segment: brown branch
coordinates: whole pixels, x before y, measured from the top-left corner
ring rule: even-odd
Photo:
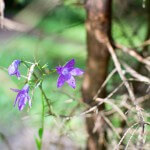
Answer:
[[[2,29],[3,27],[4,13],[5,5],[4,0],[0,0],[0,25]]]
[[[124,62],[122,63],[128,73],[129,73],[134,77],[140,81],[145,82],[149,84],[150,84],[150,79],[145,76],[142,75],[137,72],[132,68],[125,63]]]
[[[31,3],[23,10],[17,15],[13,18],[13,20],[5,18],[3,18],[3,24],[4,28],[9,29],[7,30],[12,30],[22,32],[27,32],[31,30],[37,26],[37,25],[45,15],[46,14],[57,6],[61,4],[61,1],[59,0],[54,0],[56,1],[50,0],[35,0]]]
[[[131,49],[119,44],[116,44],[115,47],[122,50],[124,52],[128,54],[136,59],[140,62],[144,64],[149,66],[150,68],[150,61],[144,58],[134,50]]]
[[[150,45],[150,39],[149,39],[145,41],[136,48],[144,47]]]
[[[22,24],[10,19],[4,18],[3,21],[3,27],[9,30],[17,31],[22,32],[28,32],[30,29],[30,27],[24,24]]]

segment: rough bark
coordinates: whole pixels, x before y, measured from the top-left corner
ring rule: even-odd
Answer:
[[[94,102],[93,98],[104,81],[106,77],[107,73],[108,64],[109,58],[109,53],[106,44],[107,39],[110,39],[111,35],[111,4],[112,0],[87,0],[85,4],[85,6],[87,13],[86,29],[87,31],[87,48],[88,52],[87,67],[83,82],[82,89],[83,98],[84,102],[92,106]],[[93,117],[88,118],[86,119],[87,131],[89,135],[87,143],[87,150],[104,150],[106,149],[105,138],[106,134],[105,133],[105,125],[104,121],[100,115],[93,114]],[[100,97],[104,97],[105,95],[105,91],[104,91],[98,96]],[[105,109],[103,105],[102,107],[98,109]],[[100,41],[96,40],[99,39]]]

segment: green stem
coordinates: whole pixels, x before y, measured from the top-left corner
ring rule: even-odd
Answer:
[[[42,149],[43,140],[44,126],[44,115],[45,111],[44,102],[44,97],[43,93],[41,93],[42,97],[42,111],[41,122],[42,120],[41,129],[41,133],[39,133],[40,135],[39,134],[40,138],[40,150]]]
[[[48,106],[49,110],[49,115],[56,116],[52,111],[50,102],[48,101],[50,100],[46,95],[43,89],[42,84],[42,82],[39,87],[42,94],[43,95],[46,102]],[[28,69],[29,68],[28,64],[24,61],[22,61],[25,65]],[[33,76],[34,76],[37,81],[38,79],[37,75],[33,72]],[[27,80],[26,82],[28,82]]]
[[[45,111],[44,102],[44,98],[42,93],[42,127],[44,130],[44,115]]]
[[[41,85],[39,87],[44,98],[49,108],[49,114],[54,116],[56,115],[52,112],[51,108],[51,105],[49,101],[49,97],[48,99],[42,87],[42,82]]]

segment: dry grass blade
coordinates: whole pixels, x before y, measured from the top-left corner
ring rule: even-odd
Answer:
[[[119,107],[107,99],[105,99],[97,98],[96,100],[101,102],[102,100],[105,104],[106,103],[110,105],[114,108],[114,111],[115,109],[126,122],[127,120],[127,118]]]
[[[138,60],[140,62],[146,65],[150,66],[150,61],[146,59],[145,59],[141,56],[135,51],[131,49],[126,47],[119,44],[114,45],[119,49],[123,50],[124,52],[129,54],[131,56]]]
[[[125,150],[127,150],[128,147],[133,136],[137,130],[138,129],[138,125],[133,131],[131,135],[125,148]]]
[[[111,97],[123,86],[124,82],[123,82],[119,85],[118,86],[118,87],[113,90],[105,99],[109,99]]]
[[[136,105],[135,102],[135,97],[133,92],[128,82],[127,81],[127,80],[122,71],[121,66],[117,57],[115,53],[113,48],[109,42],[108,41],[107,46],[109,51],[111,55],[117,70],[120,77],[123,81],[125,86],[127,89],[130,97],[133,103]]]
[[[128,73],[129,73],[134,77],[139,80],[143,82],[149,83],[150,85],[150,79],[145,76],[142,75],[137,72],[125,63],[122,63]]]
[[[133,91],[132,88],[128,82],[126,78],[123,73],[121,66],[121,64],[120,64],[118,59],[113,48],[109,42],[108,41],[107,46],[109,51],[111,55],[114,62],[114,63],[119,75],[120,75],[120,77],[123,81],[126,88],[129,94],[131,100],[135,107],[137,112],[136,112],[140,123],[140,127],[143,128],[144,123],[144,119],[143,115],[141,111],[141,109],[138,105]],[[143,143],[142,140],[140,140],[140,143]],[[143,130],[141,133],[141,135],[143,135],[142,132],[144,132]],[[144,137],[140,138],[142,139]],[[142,146],[144,145],[142,144],[141,144]]]
[[[137,47],[137,48],[144,47],[150,45],[150,39],[145,41],[142,43],[142,44]]]
[[[136,123],[134,124],[129,128],[127,130],[124,134],[120,140],[118,144],[114,149],[115,150],[119,150],[119,147],[126,136],[131,129],[135,127],[135,126],[139,124],[140,123]]]
[[[119,134],[116,130],[115,128],[109,119],[102,113],[101,114],[105,121],[110,127],[112,129],[119,139],[121,138]]]
[[[126,88],[129,94],[130,98],[136,109],[139,120],[141,123],[142,125],[144,121],[144,118],[142,114],[141,109],[137,104],[137,101],[136,101],[134,93],[130,85],[127,80],[122,71],[121,66],[117,57],[115,53],[113,48],[109,42],[108,41],[107,46],[109,51],[111,55],[117,70],[119,75],[120,75],[120,77],[123,81]]]
[[[116,68],[115,69],[114,68],[112,72],[111,72],[103,83],[99,90],[97,92],[93,99],[95,100],[101,92],[107,83],[110,79],[116,72],[117,71]]]
[[[126,122],[127,120],[127,118],[119,107],[110,101],[108,100],[106,100],[105,103],[110,104],[120,115]]]
[[[81,116],[89,113],[94,111],[94,110],[98,108],[98,106],[100,106],[102,104],[108,99],[112,96],[114,95],[112,94],[115,94],[120,88],[123,84],[123,82],[115,89],[113,89],[115,90],[111,92],[107,97],[103,99],[97,98],[96,101],[99,101],[99,103],[87,110],[88,111],[83,112],[80,114]],[[97,100],[97,99],[98,99],[99,100]]]
[[[145,124],[150,126],[150,123],[149,122],[145,122]]]

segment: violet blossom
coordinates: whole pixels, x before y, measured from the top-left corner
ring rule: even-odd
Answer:
[[[21,90],[17,89],[10,89],[13,91],[18,93],[16,97],[16,99],[14,103],[14,105],[15,107],[17,102],[18,104],[18,108],[20,111],[23,110],[23,109],[25,106],[28,100],[29,107],[31,108],[31,99],[29,95],[29,85],[27,84],[25,85],[24,86]]]
[[[77,87],[76,86],[76,84],[74,76],[79,76],[83,74],[84,72],[84,71],[78,68],[76,68],[74,67],[75,63],[75,60],[73,59],[69,61],[63,66],[60,66],[56,67],[57,72],[59,75],[59,77],[57,83],[57,87],[59,88],[63,86],[66,81],[69,85],[70,86],[73,88]]]
[[[21,62],[20,60],[14,60],[10,66],[9,66],[8,70],[8,74],[11,76],[16,75],[19,80],[20,77],[20,73],[18,69],[19,66]]]

